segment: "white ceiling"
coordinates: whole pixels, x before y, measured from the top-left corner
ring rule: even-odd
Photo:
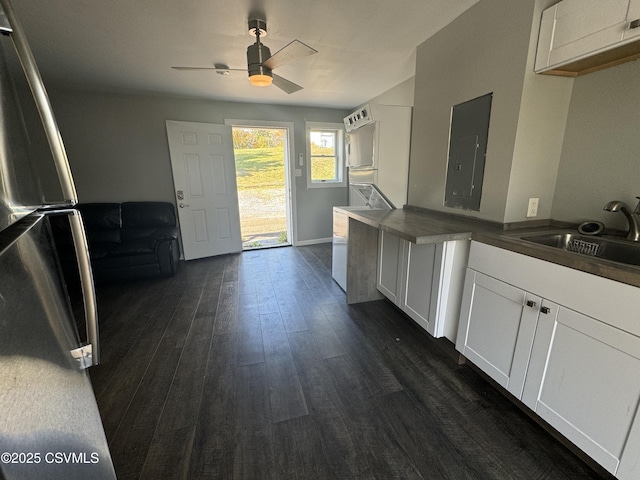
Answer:
[[[27,35],[46,83],[50,86],[106,91],[170,94],[201,98],[277,104],[312,105],[349,108],[359,105],[415,75],[415,48],[479,0],[109,0],[14,0],[13,5]],[[268,35],[261,40],[274,53],[295,38],[316,49],[319,53],[278,68],[275,73],[305,87],[301,91],[288,95],[275,87],[252,87],[243,71],[223,77],[212,71],[187,72],[173,70],[170,66],[210,66],[221,62],[232,68],[246,68],[246,49],[255,39],[248,34],[247,23],[249,16],[263,11],[267,21]]]

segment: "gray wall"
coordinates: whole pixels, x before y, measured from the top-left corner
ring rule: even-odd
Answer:
[[[636,61],[573,79],[533,74],[533,65],[541,11],[558,0],[482,0],[444,29],[418,47],[417,56],[409,196],[409,204],[433,209],[469,215],[505,223],[525,221],[529,197],[540,197],[538,219],[552,219],[575,222],[597,219],[614,228],[627,228],[623,216],[602,211],[602,207],[608,200],[619,199],[635,205],[635,196],[640,194],[640,91],[640,62]],[[443,208],[451,106],[489,92],[494,92],[482,202],[479,212]]]
[[[472,215],[502,222],[504,216],[527,58],[533,12],[533,2],[505,0],[482,0],[442,30],[418,47],[415,83],[415,92],[408,203],[417,206],[460,213],[468,212],[443,207],[447,162],[450,118],[452,106],[492,92],[493,97],[481,209]]]
[[[540,198],[539,218],[549,219],[572,83],[570,79],[536,75],[532,71],[541,12],[555,0],[530,0],[515,2],[508,0],[482,0],[437,34],[418,47],[415,86],[415,98],[409,192],[409,204],[501,222],[525,221],[529,197]],[[493,96],[481,205],[479,212],[448,208],[443,205],[446,176],[451,106],[491,92]]]
[[[340,122],[349,112],[345,110],[209,101],[175,97],[131,95],[69,91],[55,91],[50,93],[53,106],[67,150],[79,197],[81,202],[144,200],[163,200],[175,203],[165,120],[175,120],[222,124],[226,118],[261,121],[285,121],[294,123],[294,145],[296,154],[305,152],[305,121]],[[332,237],[332,206],[347,204],[347,188],[306,189],[306,177],[295,177],[297,241],[305,243]]]
[[[576,222],[587,220],[599,220],[613,228],[626,228],[626,221],[621,213],[612,213],[601,210],[604,204],[611,200],[623,200],[633,207],[637,202],[635,196],[640,194],[640,61],[636,61],[576,78],[574,82],[554,198],[552,215],[555,219]]]

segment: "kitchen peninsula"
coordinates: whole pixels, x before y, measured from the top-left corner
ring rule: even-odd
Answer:
[[[348,304],[366,302],[386,297],[435,338],[444,336],[453,342],[456,336],[460,301],[471,235],[475,231],[499,231],[499,225],[484,221],[408,207],[403,209],[378,210],[344,207],[334,207],[334,216],[344,215],[348,217],[346,294]]]
[[[470,241],[473,232],[502,232],[502,225],[475,219],[410,207],[402,209],[384,210],[365,209],[349,207],[334,207],[334,213],[346,215],[349,219],[349,252],[347,268],[348,276],[346,293],[348,303],[357,303],[375,300],[382,298],[376,287],[376,273],[377,267],[379,232],[386,232],[415,244],[431,244],[457,240]]]

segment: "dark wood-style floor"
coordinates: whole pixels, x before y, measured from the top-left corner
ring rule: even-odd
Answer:
[[[331,278],[330,243],[300,248],[288,247],[186,262],[174,278],[98,287],[102,342],[102,363],[90,373],[119,479],[241,479],[258,480],[381,479],[601,479],[470,368],[458,365],[434,345],[435,341],[385,300],[352,307],[346,305],[345,296]]]

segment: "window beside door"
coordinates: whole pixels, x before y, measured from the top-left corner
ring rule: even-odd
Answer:
[[[306,122],[307,161],[307,188],[338,187],[346,186],[345,164],[344,157],[344,128],[342,124],[336,123]]]

